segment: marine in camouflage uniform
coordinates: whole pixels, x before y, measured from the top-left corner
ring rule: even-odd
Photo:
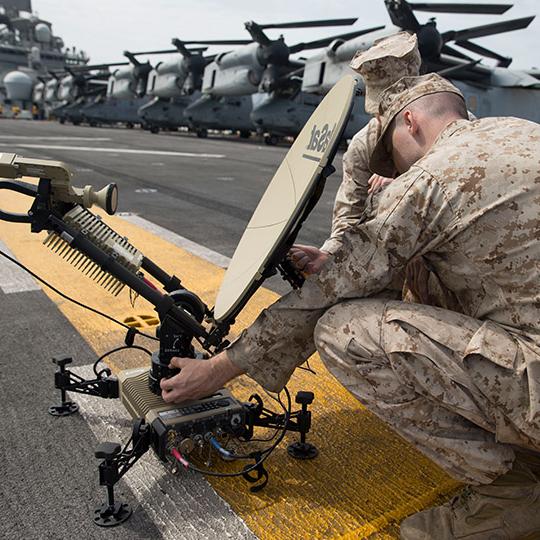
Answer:
[[[455,478],[472,485],[489,484],[512,468],[517,447],[540,452],[540,242],[538,217],[540,212],[540,126],[515,118],[490,118],[472,121],[458,119],[444,128],[429,151],[382,193],[374,217],[347,229],[341,237],[341,246],[318,275],[309,276],[301,290],[287,294],[264,312],[227,351],[230,360],[269,390],[279,391],[296,368],[317,349],[327,367],[360,401]],[[392,300],[394,296],[392,284],[401,275],[409,262],[421,255],[458,299],[462,312]],[[417,98],[435,92],[460,92],[435,74],[401,79],[383,94],[380,106],[383,122]],[[373,171],[386,175],[388,160],[380,138],[370,164]],[[537,498],[539,484],[533,483]]]
[[[475,540],[531,538],[540,531],[540,313],[540,126],[516,118],[491,118],[471,121],[462,117],[443,126],[430,148],[382,193],[369,219],[360,220],[343,229],[338,247],[319,274],[309,276],[302,289],[290,292],[264,311],[225,352],[204,363],[183,359],[174,365],[190,370],[162,383],[165,399],[179,399],[188,394],[189,378],[210,364],[221,384],[243,370],[269,391],[280,391],[296,368],[318,349],[324,364],[349,391],[405,438],[454,477],[472,486],[469,496],[410,517],[400,527],[404,540],[465,538]],[[384,146],[383,135],[393,118],[420,98],[439,93],[461,95],[455,87],[435,74],[419,77],[403,77],[379,95],[380,126],[369,169],[385,176],[394,165]],[[455,296],[460,310],[396,301],[396,284],[403,283],[405,268],[420,256]]]
[[[343,158],[343,178],[337,193],[334,205],[331,236],[320,249],[331,254],[340,246],[340,238],[343,232],[355,224],[364,216],[373,213],[373,198],[368,196],[369,180],[373,173],[369,169],[369,159],[377,140],[379,129],[378,121],[374,117],[367,125],[354,135]],[[376,41],[368,51],[358,51],[349,66],[363,77],[365,84],[365,109],[368,114],[376,115],[378,111],[378,97],[383,90],[404,76],[415,76],[419,74],[421,60],[416,35],[405,32],[400,32],[392,36]]]
[[[331,235],[319,249],[327,253],[334,253],[341,245],[340,238],[346,230],[373,215],[379,197],[377,193],[368,194],[369,180],[373,174],[369,167],[369,160],[378,138],[379,126],[377,119],[373,118],[367,125],[354,135],[343,157],[343,176],[334,203]],[[379,95],[389,86],[404,76],[417,76],[420,70],[421,60],[416,35],[405,32],[400,32],[394,35],[375,41],[374,46],[367,51],[358,51],[349,66],[363,77],[365,92],[365,111],[375,116],[378,112]],[[453,294],[444,287],[434,272],[428,270],[424,260],[419,258],[409,264],[405,272],[405,281],[396,283],[402,298],[410,302],[427,303],[450,309],[460,309]],[[418,275],[422,275],[422,286],[418,286]],[[393,171],[388,173],[389,178],[395,176]]]

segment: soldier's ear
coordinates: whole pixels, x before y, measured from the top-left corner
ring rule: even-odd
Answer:
[[[418,131],[419,127],[418,123],[418,119],[414,111],[410,109],[405,109],[402,113],[403,122],[406,128],[409,135],[415,135]]]

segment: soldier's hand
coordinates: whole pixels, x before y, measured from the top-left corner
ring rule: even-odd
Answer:
[[[368,191],[369,194],[373,193],[377,193],[379,191],[385,186],[391,183],[395,179],[391,178],[387,178],[376,174],[373,174],[368,181],[369,186]]]
[[[181,368],[180,373],[168,379],[162,379],[160,383],[163,399],[167,402],[179,403],[212,395],[229,381],[244,372],[231,362],[225,350],[217,355],[207,360],[187,358],[173,358],[170,363],[170,367]]]
[[[319,273],[329,257],[329,254],[315,247],[298,244],[294,244],[289,251],[288,255],[294,266],[299,270],[307,274],[315,274]]]

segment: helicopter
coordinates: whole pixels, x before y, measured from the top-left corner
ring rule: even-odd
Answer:
[[[34,105],[37,109],[37,119],[47,119],[52,116],[52,111],[56,108],[62,105],[58,97],[58,92],[60,84],[60,75],[54,71],[48,71],[46,75],[40,76],[38,77],[38,81],[34,87],[33,91],[32,100]]]
[[[385,6],[390,16],[392,24],[365,35],[347,40],[336,40],[321,52],[306,60],[301,87],[302,91],[322,96],[343,76],[351,73],[357,77],[362,90],[364,81],[348,65],[357,51],[369,49],[376,40],[403,30],[417,33],[423,63],[422,72],[437,72],[450,79],[460,88],[466,98],[468,107],[476,116],[512,115],[539,121],[540,113],[536,105],[539,95],[537,74],[508,69],[511,60],[470,41],[474,38],[525,28],[531,23],[534,17],[528,17],[454,31],[439,33],[434,19],[420,25],[413,11],[443,12],[475,14],[503,14],[513,6],[506,4],[441,4],[411,3],[404,0],[385,0]],[[309,117],[310,111],[296,99],[286,100],[275,99],[251,114],[262,130],[295,136]],[[344,137],[350,138],[371,118],[363,111],[363,100],[356,100]],[[483,65],[449,44],[453,42],[459,47],[496,60],[499,65],[492,67]]]
[[[77,67],[67,68],[59,72],[51,72],[52,79],[47,82],[45,93],[45,101],[50,100],[51,106],[50,114],[63,123],[69,121],[77,125],[85,120],[82,110],[98,96],[103,95],[106,91],[108,78],[110,74],[107,68],[126,65],[127,63],[119,63],[101,64]]]
[[[188,126],[188,122],[184,114],[186,107],[199,98],[204,68],[214,57],[204,57],[202,54],[208,47],[188,49],[180,39],[174,37],[171,42],[176,48],[172,50],[154,51],[139,54],[161,54],[178,52],[181,56],[158,63],[149,75],[147,93],[154,98],[141,107],[138,112],[143,121],[143,125],[153,133],[158,133],[160,129],[176,129],[183,126]]]
[[[37,81],[33,88],[32,94],[33,112],[33,119],[45,119],[47,114],[46,111],[45,98],[46,88],[48,80],[42,76],[38,76]]]
[[[419,48],[423,61],[422,72],[436,71],[453,80],[468,96],[468,106],[473,113],[479,116],[498,114],[505,115],[510,114],[537,121],[539,112],[534,103],[538,103],[538,81],[531,74],[509,68],[512,60],[475,43],[470,39],[526,28],[534,20],[534,16],[511,20],[464,29],[439,32],[434,19],[420,25],[413,11],[420,11],[480,14],[503,14],[513,5],[483,4],[415,4],[402,0],[384,0],[393,25],[382,32],[372,34],[363,40],[351,40],[336,46],[333,51],[327,50],[307,61],[302,88],[307,91],[325,94],[343,74],[351,71],[348,65],[357,50],[364,50],[370,47],[375,40],[401,30],[414,32],[418,35]],[[496,67],[484,65],[448,43],[451,42],[460,48],[497,61]]]
[[[260,95],[283,92],[288,93],[290,88],[291,75],[303,70],[303,61],[290,59],[290,55],[305,50],[323,47],[340,37],[351,38],[375,29],[362,30],[316,40],[311,42],[288,46],[282,36],[275,40],[271,40],[264,31],[268,29],[289,28],[302,28],[328,26],[340,26],[353,24],[357,19],[350,18],[268,24],[259,24],[251,20],[244,24],[252,39],[248,40],[191,41],[184,43],[207,45],[241,45],[241,47],[218,55],[205,69],[202,85],[203,96],[187,108],[185,113],[189,121],[200,130],[229,128],[240,132],[241,136],[247,137],[255,128],[251,116],[252,111],[268,100]],[[269,137],[264,140],[271,145],[275,138]]]
[[[148,77],[152,67],[149,61],[142,63],[136,58],[137,54],[124,50],[124,56],[130,61],[110,74],[107,81],[105,93],[101,93],[91,102],[82,107],[81,112],[83,120],[90,125],[124,123],[128,128],[132,128],[136,124],[140,124],[141,120],[137,113],[140,107],[151,99],[146,93]]]

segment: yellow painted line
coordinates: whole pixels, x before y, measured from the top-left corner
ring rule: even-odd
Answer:
[[[291,460],[286,451],[287,442],[295,439],[290,435],[269,460],[270,483],[261,493],[251,495],[244,480],[209,478],[215,489],[245,521],[257,536],[263,540],[286,539],[346,539],[371,537],[380,539],[397,538],[398,523],[406,516],[432,504],[459,485],[364,408],[326,371],[318,357],[314,356],[310,362],[318,376],[298,370],[289,385],[292,395],[299,389],[314,390],[316,398],[313,408],[313,430],[308,437],[319,449],[319,458],[306,462]],[[0,222],[0,237],[19,260],[70,295],[121,319],[143,313],[153,314],[153,308],[141,298],[132,309],[126,290],[115,299],[40,243],[42,238],[30,233],[27,225]],[[201,296],[211,306],[223,275],[223,270],[119,218],[105,217],[106,222],[164,269],[180,277],[185,286]],[[124,332],[108,321],[72,305],[45,288],[46,293],[75,327],[96,353],[100,354],[118,344]],[[250,323],[262,309],[278,297],[273,293],[261,288],[242,312],[234,329],[235,334]],[[28,198],[9,193],[2,197],[1,209],[16,212],[27,211]],[[239,399],[245,399],[254,391],[260,391],[251,380],[242,378],[231,386]],[[114,370],[141,365],[141,356],[131,353],[112,360],[111,366]]]

